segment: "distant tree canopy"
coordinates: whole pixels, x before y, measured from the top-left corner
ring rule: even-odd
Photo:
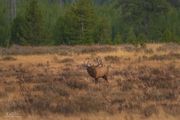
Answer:
[[[117,44],[126,43],[139,44],[149,42],[180,42],[180,4],[179,0],[2,0],[0,3],[0,46],[8,46],[9,44],[30,45],[56,45],[65,44],[69,45],[78,44]]]
[[[158,26],[159,26],[159,30],[162,27],[158,25],[160,21],[161,23],[163,19],[164,16],[164,20],[170,10],[170,7],[167,1],[165,0],[145,0],[147,1],[141,0],[120,0],[120,2],[119,3],[121,8],[122,14],[121,14],[123,22],[126,26],[126,28],[130,28],[129,30],[135,35],[137,39],[135,40],[138,42],[146,40],[158,40],[162,38],[163,37],[159,34],[162,34],[163,31],[156,31],[158,30],[153,27]],[[155,32],[153,35],[152,32]],[[127,38],[128,39],[128,35]],[[130,41],[126,41],[128,42]],[[131,38],[131,35],[130,36]]]
[[[101,18],[100,17],[96,15],[95,10],[93,6],[93,4],[91,0],[80,0],[77,2],[73,3],[63,17],[62,15],[57,22],[57,27],[55,30],[56,34],[55,37],[57,38],[56,43],[69,44],[87,44],[98,43],[102,43],[108,39],[110,39],[111,38],[107,35],[110,34],[110,31],[105,30],[111,28],[107,27],[107,25],[105,19]],[[99,41],[95,38],[99,38],[100,41]],[[99,19],[104,19],[100,21]]]
[[[80,0],[77,2],[73,3],[69,9],[65,14],[65,16],[63,16],[65,21],[63,25],[67,26],[69,28],[66,30],[56,29],[59,30],[59,33],[63,32],[62,36],[64,36],[64,38],[61,38],[62,42],[66,44],[82,44],[91,43],[93,39],[92,37],[93,29],[95,22],[96,18],[94,8],[93,10],[92,2],[89,0]],[[58,21],[61,22],[62,20]],[[60,25],[59,27],[61,27]]]
[[[0,46],[5,46],[6,45],[8,41],[7,42],[9,32],[8,29],[9,25],[8,27],[7,16],[6,15],[7,11],[5,10],[7,10],[5,6],[4,7],[1,0],[0,2]]]
[[[26,9],[25,14],[24,16],[18,16],[14,19],[12,27],[11,38],[13,43],[17,44],[28,45],[37,45],[41,44],[42,34],[42,29],[43,23],[42,14],[38,4],[37,0],[30,0],[30,1]]]

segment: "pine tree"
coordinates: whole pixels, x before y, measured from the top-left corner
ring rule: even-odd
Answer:
[[[73,36],[71,35],[73,34],[69,32],[71,31],[70,28],[71,30],[70,22],[71,20],[70,19],[66,19],[64,16],[60,16],[58,20],[57,21],[56,25],[55,26],[54,35],[55,43],[56,45],[63,44],[72,44],[70,43],[70,39],[73,39],[69,37]]]
[[[42,24],[43,26],[42,22],[43,24],[42,14],[39,6],[37,0],[30,0],[29,6],[27,8],[25,15],[25,38],[28,42],[29,44],[34,45],[39,45],[41,41],[42,37],[41,39],[42,31]]]
[[[73,4],[70,9],[67,13],[66,20],[70,21],[69,22],[68,24],[70,25],[69,31],[70,35],[70,39],[71,39],[70,43],[75,44],[88,44],[93,43],[93,34],[94,26],[96,19],[95,10],[94,12],[93,4],[91,0],[78,0],[77,2],[73,3]]]
[[[41,42],[42,36],[42,32],[43,20],[41,10],[38,4],[37,0],[30,0],[26,9],[25,14],[24,16],[19,16],[15,19],[13,23],[11,36],[12,42],[17,44],[34,45],[40,45],[42,41]]]
[[[25,30],[24,30],[26,26],[25,25],[25,21],[23,17],[21,16],[17,16],[14,20],[12,25],[11,32],[11,43],[14,44],[24,45],[28,45],[28,42],[25,38],[25,32],[24,34]]]
[[[163,40],[161,41],[170,42],[175,42],[175,37],[174,39],[175,35],[173,35],[172,31],[168,30],[167,28],[163,33],[162,38]]]
[[[1,0],[0,2],[0,46],[7,46],[8,42],[7,44],[8,40],[7,42],[8,39],[9,31],[8,27],[9,28],[7,21],[7,17],[6,14],[7,16],[7,11],[5,10],[7,10],[5,6],[3,5],[5,5]]]
[[[97,19],[99,20],[96,20],[96,24],[94,25],[95,27],[93,31],[94,31],[94,36],[93,40],[94,38],[94,43],[99,44],[110,44],[111,42],[111,26],[110,21],[109,21],[105,18],[101,16]]]
[[[114,39],[113,44],[119,44],[123,43],[122,38],[120,33],[116,33],[116,35]]]
[[[130,43],[131,43],[135,45],[136,43],[137,45],[136,36],[134,32],[134,29],[132,28],[130,28],[127,34],[127,41],[125,42]]]

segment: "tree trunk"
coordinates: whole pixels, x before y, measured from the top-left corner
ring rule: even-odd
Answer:
[[[7,3],[8,1],[8,6],[9,16],[9,20],[10,22],[13,21],[13,20],[16,16],[16,0],[8,0]]]

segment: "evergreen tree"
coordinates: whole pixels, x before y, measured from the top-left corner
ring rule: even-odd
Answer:
[[[71,29],[70,22],[71,24],[71,19],[67,19],[63,16],[60,16],[55,26],[54,34],[55,42],[56,45],[63,44],[71,44],[70,41],[72,38],[69,37],[72,37],[72,33],[69,32],[73,31],[69,29]]]
[[[4,5],[6,5],[2,3],[4,2],[0,1],[0,46],[7,46],[8,42],[9,29],[7,28],[9,28],[7,20],[7,15],[6,17],[7,13],[6,8]]]
[[[66,24],[65,28],[63,24],[60,25],[63,26],[59,28],[64,28],[60,31],[65,35],[61,35],[65,37],[59,39],[63,40],[61,41],[66,41],[67,44],[67,39],[69,44],[88,44],[93,43],[93,34],[94,26],[96,19],[95,12],[93,6],[93,4],[91,0],[79,0],[75,2],[74,2],[64,17],[65,17],[65,24]],[[69,28],[66,28],[67,27]],[[63,30],[65,31],[62,31]]]
[[[94,39],[93,37],[94,43],[99,44],[110,44],[111,42],[111,25],[109,21],[105,18],[101,16],[102,17],[99,17],[98,21],[97,19],[93,32],[94,30]]]
[[[126,43],[138,44],[136,42],[137,38],[134,32],[134,29],[132,28],[130,28],[127,34]]]
[[[163,34],[162,37],[162,41],[169,42],[173,42],[174,40],[174,36],[170,30],[166,29]]]
[[[122,38],[122,37],[121,33],[116,33],[116,34],[113,40],[113,44],[119,44],[123,43]]]
[[[14,21],[12,29],[11,38],[13,41],[13,43],[21,44],[34,45],[40,45],[42,41],[40,40],[44,39],[42,37],[42,33],[43,29],[42,28],[43,24],[43,20],[41,10],[38,4],[37,0],[30,0],[28,5],[26,9],[25,15],[23,17],[17,18]],[[19,43],[18,41],[19,39]]]
[[[11,32],[11,42],[12,44],[27,45],[29,44],[27,40],[25,38],[25,32],[24,34],[25,30],[25,26],[26,28],[25,23],[24,17],[20,16],[17,16],[14,20],[12,25]]]
[[[41,10],[38,4],[37,0],[30,0],[29,6],[27,8],[25,15],[25,30],[24,35],[25,33],[25,38],[28,42],[29,44],[34,45],[39,45],[41,41],[42,37],[41,39],[42,32],[43,20]]]

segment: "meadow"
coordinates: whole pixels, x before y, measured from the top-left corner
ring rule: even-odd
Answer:
[[[8,49],[4,48],[0,48],[0,120],[50,120],[117,120],[142,120],[146,119],[153,120],[180,120],[180,45],[171,43],[167,44],[147,44],[143,46],[123,45],[112,46],[108,45],[76,46],[32,47],[13,46]],[[98,84],[95,84],[92,78],[88,74],[86,70],[83,66],[84,61],[89,58],[92,60],[97,57],[101,57],[103,59],[103,63],[110,66],[108,77],[110,83],[108,83],[101,79]]]

